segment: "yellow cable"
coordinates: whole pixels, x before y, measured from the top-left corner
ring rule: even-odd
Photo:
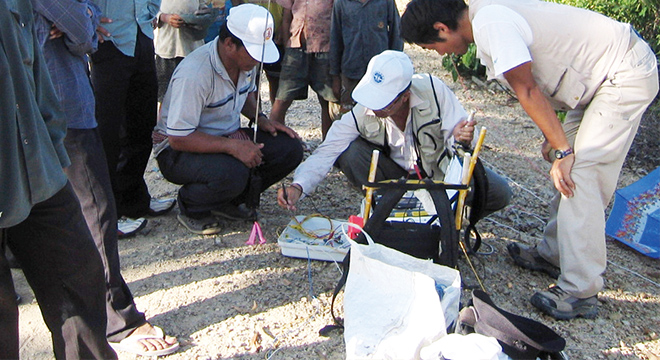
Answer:
[[[470,259],[464,244],[463,242],[459,240],[459,243],[462,250],[470,267],[476,278],[481,288],[484,292],[487,292],[479,276]]]

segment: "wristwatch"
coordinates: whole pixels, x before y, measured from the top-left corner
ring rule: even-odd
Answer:
[[[554,155],[556,159],[562,159],[574,153],[573,149],[571,148],[566,149],[568,150],[555,150]]]

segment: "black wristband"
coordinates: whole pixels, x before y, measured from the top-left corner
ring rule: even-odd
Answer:
[[[248,126],[251,127],[256,123],[258,126],[258,119],[263,116],[264,118],[265,116],[268,120],[268,116],[265,113],[261,112],[253,119],[250,119],[249,124]]]
[[[297,189],[300,191],[301,195],[303,194],[303,189],[301,185],[297,183],[293,183],[289,186]]]

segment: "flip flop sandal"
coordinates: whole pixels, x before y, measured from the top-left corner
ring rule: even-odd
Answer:
[[[140,340],[151,339],[163,339],[165,338],[163,330],[155,325],[154,328],[157,334],[141,335],[130,335],[119,342],[109,342],[109,345],[116,351],[121,351],[149,357],[168,355],[178,350],[179,346],[178,342],[160,350],[145,350],[143,346],[140,342]]]
[[[218,221],[215,217],[211,216],[206,217],[199,219],[191,218],[186,216],[180,213],[177,217],[178,221],[191,232],[196,234],[205,235],[211,235],[219,233],[222,229]]]

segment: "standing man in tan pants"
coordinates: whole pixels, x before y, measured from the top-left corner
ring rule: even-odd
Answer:
[[[558,278],[557,284],[535,294],[530,301],[540,310],[558,319],[571,319],[578,316],[592,318],[597,315],[597,295],[603,286],[602,274],[606,268],[605,219],[604,212],[614,192],[621,167],[637,130],[643,113],[658,92],[658,71],[654,53],[629,24],[620,23],[595,12],[536,0],[472,0],[469,7],[461,0],[411,0],[402,18],[402,35],[405,41],[445,54],[449,53],[464,54],[471,42],[477,45],[477,55],[486,67],[489,78],[498,79],[513,89],[523,107],[545,136],[542,152],[545,159],[553,162],[550,174],[558,192],[552,202],[551,213],[544,235],[544,240],[533,248],[510,243],[508,249],[517,264],[529,269],[543,271]],[[556,116],[555,110],[569,111],[563,125]]]

